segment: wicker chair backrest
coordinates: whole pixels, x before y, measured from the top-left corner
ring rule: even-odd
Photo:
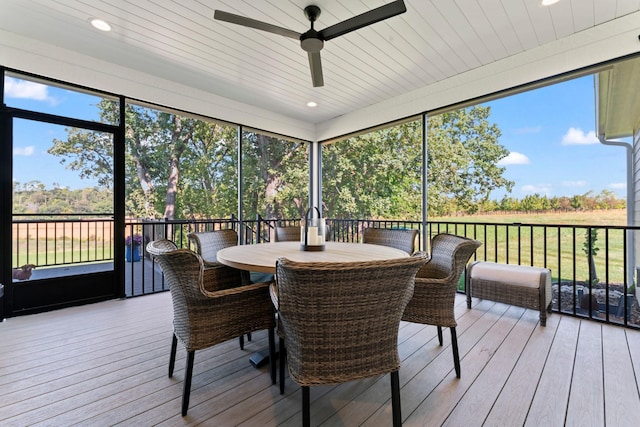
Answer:
[[[301,230],[299,226],[275,226],[274,242],[293,241],[300,241],[301,235]]]
[[[363,229],[363,243],[382,245],[391,247],[402,250],[410,254],[414,254],[416,238],[418,234],[418,230],[394,229],[368,228]]]
[[[194,246],[194,251],[200,255],[201,255],[205,262],[212,263],[217,262],[217,252],[222,249],[232,246],[236,246],[238,243],[238,237],[236,231],[231,229],[213,231],[189,233],[187,236]]]
[[[403,312],[413,293],[415,274],[426,261],[426,254],[419,253],[412,257],[381,261],[338,263],[301,263],[282,258],[277,261],[278,312],[287,347],[287,357],[291,378],[301,385],[332,384],[379,375],[397,370],[400,365],[397,349],[398,328]]]
[[[274,240],[275,242],[294,241],[301,241],[301,226],[275,226]],[[329,241],[330,233],[329,226],[325,224],[325,241]]]
[[[418,272],[417,277],[445,279],[457,285],[468,261],[473,254],[482,243],[476,240],[451,234],[442,233],[433,237],[431,244],[431,256],[429,262]]]

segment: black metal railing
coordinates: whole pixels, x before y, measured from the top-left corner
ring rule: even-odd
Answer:
[[[14,267],[26,264],[33,264],[39,267],[57,266],[71,264],[97,262],[113,259],[113,220],[111,214],[91,214],[50,214],[44,215],[14,214],[12,230],[13,239],[12,250],[12,256]]]
[[[635,271],[632,239],[639,227],[549,224],[530,224],[518,223],[508,224],[440,222],[429,224],[429,235],[445,232],[472,237],[483,242],[483,246],[475,254],[475,259],[511,264],[540,266],[551,269],[553,280],[553,310],[616,323],[639,325],[638,303],[635,297]]]
[[[330,241],[361,242],[363,229],[369,227],[419,229],[419,248],[428,252],[430,239],[438,233],[450,233],[470,237],[481,241],[483,245],[474,255],[473,259],[511,264],[530,265],[550,268],[554,285],[553,310],[569,314],[632,327],[640,327],[640,311],[635,294],[634,238],[640,227],[549,224],[455,222],[437,221],[428,222],[424,234],[422,222],[396,220],[327,219]],[[85,218],[22,219],[14,221],[14,248],[13,259],[16,266],[32,262],[40,267],[101,261],[113,261],[113,241],[105,236],[113,236],[113,220],[90,215]],[[160,238],[168,238],[181,247],[189,247],[187,233],[232,228],[244,236],[242,244],[270,242],[276,225],[300,225],[300,219],[265,219],[259,216],[254,220],[240,222],[233,216],[227,219],[183,220],[131,220],[126,223],[125,236],[139,236],[128,244],[126,277],[128,297],[167,290],[162,275],[144,249],[147,242]],[[137,260],[134,245],[135,240],[142,241]],[[463,280],[459,291],[464,291]]]

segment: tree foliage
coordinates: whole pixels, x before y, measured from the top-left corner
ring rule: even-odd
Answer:
[[[238,211],[238,127],[127,103],[125,113],[126,212],[128,216],[148,218],[227,218]],[[506,196],[500,201],[490,200],[492,190],[503,189],[509,193],[514,183],[503,177],[505,169],[497,163],[509,153],[499,142],[500,130],[490,120],[490,108],[476,106],[428,117],[427,149],[428,216],[437,216],[460,212],[473,213],[478,211],[503,210],[594,209],[621,205],[612,192],[578,195],[571,198],[549,198],[535,194],[520,200]],[[359,218],[421,220],[422,206],[422,121],[416,120],[322,146],[323,198],[325,216],[336,218]],[[246,129],[242,134],[243,218],[253,219],[258,215],[268,219],[302,217],[308,205],[309,156],[307,143],[287,140]],[[49,152],[60,157],[60,163],[111,190],[113,179],[113,141],[110,135],[81,129],[68,129],[68,140],[54,140]],[[118,104],[104,99],[99,105],[101,121],[114,124],[119,120]],[[68,208],[57,198],[61,212]]]
[[[492,191],[503,188],[510,193],[514,183],[503,177],[505,168],[498,165],[498,161],[508,155],[509,151],[499,143],[500,131],[497,125],[489,122],[490,107],[476,106],[428,117],[428,166],[427,181],[429,185],[428,197],[429,215],[440,215],[458,211],[475,213],[483,203],[489,200]]]
[[[354,218],[421,219],[421,122],[412,122],[380,130],[322,147],[323,197],[325,216],[336,218]]]
[[[225,216],[235,211],[234,199],[236,192],[237,182],[235,149],[236,145],[235,128],[163,111],[127,104],[125,112],[126,163],[126,209],[129,216],[150,218],[161,217],[171,219],[203,213]],[[100,184],[108,187],[113,179],[113,142],[110,137],[91,131],[79,129],[69,129],[67,141],[55,139],[49,153],[60,156],[62,164],[69,159],[68,167],[79,172],[81,177],[95,178]],[[104,100],[99,104],[101,120],[115,124],[118,119],[118,105],[108,100]]]
[[[622,209],[626,207],[626,201],[617,197],[613,192],[606,189],[597,194],[592,191],[571,196],[557,196],[549,197],[536,193],[526,196],[522,199],[518,199],[512,196],[505,196],[500,200],[494,203],[488,202],[484,204],[482,209],[484,212],[499,211],[541,212],[552,211],[572,211],[604,209]]]
[[[258,215],[268,219],[281,218],[298,218],[303,216],[308,203],[308,183],[309,179],[308,166],[308,147],[306,143],[285,140],[254,132],[243,132],[243,196],[244,218],[253,219]]]
[[[323,199],[328,215],[334,217],[404,219],[421,219],[422,146],[422,122],[414,121],[348,139],[323,147]],[[434,116],[428,118],[427,149],[428,214],[436,216],[462,211],[473,213],[489,199],[492,191],[501,188],[510,191],[514,183],[503,177],[504,168],[497,165],[497,161],[508,155],[508,150],[499,143],[500,132],[497,125],[489,123],[490,107],[471,107]]]
[[[13,214],[39,214],[44,215],[53,213],[58,214],[108,214],[113,212],[113,192],[109,189],[94,187],[73,190],[55,185],[53,188],[47,188],[41,181],[31,181],[23,184],[13,181]]]
[[[237,144],[239,128],[174,113],[127,104],[125,113],[126,143],[126,210],[128,216],[151,218],[213,218],[228,217],[237,212],[238,177]],[[252,217],[258,213],[272,217],[298,214],[308,195],[308,158],[305,144],[284,141],[261,134],[248,132],[244,134],[243,157],[246,213]],[[93,179],[108,188],[113,181],[113,142],[109,135],[78,129],[68,129],[68,140],[54,140],[49,152],[60,157],[61,162],[84,177]],[[105,99],[99,105],[101,120],[108,123],[118,123],[118,105]]]

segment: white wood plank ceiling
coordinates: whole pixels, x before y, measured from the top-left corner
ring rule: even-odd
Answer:
[[[307,56],[296,40],[215,20],[212,14],[218,9],[302,32],[310,28],[302,9],[312,3],[323,10],[314,28],[321,29],[385,4],[390,0],[54,0],[0,0],[0,29],[54,45],[94,58],[181,83],[203,91],[279,113],[296,120],[317,124],[410,92],[564,38],[640,10],[640,0],[562,0],[549,7],[540,6],[540,0],[406,0],[406,13],[327,41],[322,52],[325,86],[312,88]],[[94,16],[111,23],[112,32],[97,32],[87,23]],[[315,101],[319,105],[312,109],[306,106],[307,101]]]

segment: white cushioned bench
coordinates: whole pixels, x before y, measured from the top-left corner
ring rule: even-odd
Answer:
[[[540,326],[546,326],[546,320],[547,312],[551,312],[552,289],[551,284],[551,273],[549,269],[545,268],[497,263],[481,261],[476,261],[467,266],[465,281],[468,308],[471,308],[472,297],[480,298],[540,311]]]

